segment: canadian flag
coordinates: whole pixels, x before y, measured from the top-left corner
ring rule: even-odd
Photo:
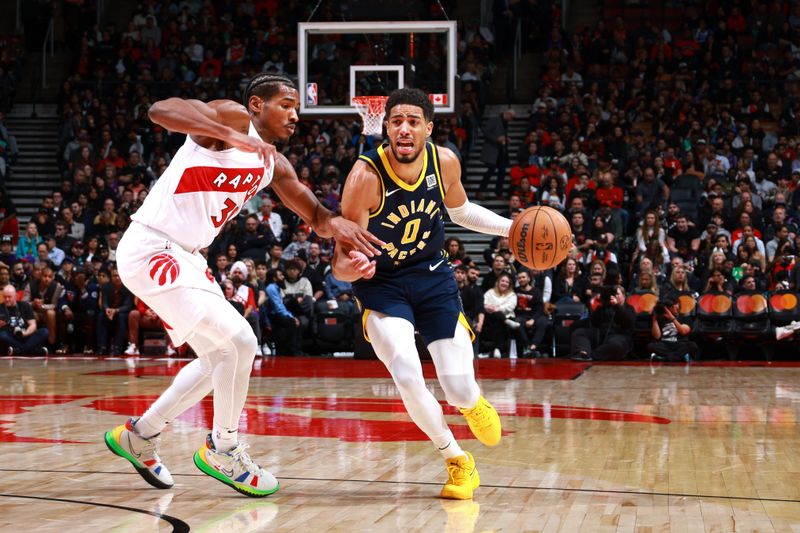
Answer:
[[[448,94],[431,94],[429,95],[431,102],[435,105],[448,105]]]

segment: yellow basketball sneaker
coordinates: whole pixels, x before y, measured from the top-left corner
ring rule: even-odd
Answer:
[[[502,432],[501,424],[499,416],[494,407],[481,395],[473,408],[459,409],[466,419],[471,430],[477,439],[483,444],[487,446],[494,446],[498,444],[501,438]]]
[[[445,462],[448,473],[448,479],[439,496],[447,499],[464,500],[472,499],[474,489],[478,488],[480,484],[480,480],[473,456],[467,451],[464,455],[448,459]]]

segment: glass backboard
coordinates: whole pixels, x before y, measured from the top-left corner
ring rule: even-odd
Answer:
[[[456,43],[456,21],[393,21],[389,22],[350,22],[302,23],[298,24],[298,67],[301,114],[307,116],[341,115],[356,114],[350,100],[356,96],[385,96],[400,87],[417,87],[429,94],[437,112],[452,113],[455,109]]]

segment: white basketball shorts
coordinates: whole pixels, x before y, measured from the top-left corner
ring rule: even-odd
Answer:
[[[125,232],[118,246],[116,255],[118,271],[124,284],[162,319],[173,342],[178,347],[189,338],[204,315],[214,310],[209,308],[209,295],[218,297],[220,306],[229,306],[219,285],[207,272],[207,262],[203,256],[186,250],[158,231],[134,221]]]

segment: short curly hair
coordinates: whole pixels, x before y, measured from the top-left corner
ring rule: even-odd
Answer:
[[[268,73],[260,73],[253,77],[248,84],[243,94],[243,105],[249,109],[249,98],[254,95],[258,96],[264,100],[268,100],[279,92],[281,86],[285,86],[296,89],[295,85],[291,79],[285,76]]]
[[[434,117],[434,107],[427,94],[418,89],[412,88],[401,88],[392,92],[386,103],[385,108],[387,119],[391,109],[396,106],[405,104],[415,106],[422,108],[424,117],[427,122],[431,122]]]

